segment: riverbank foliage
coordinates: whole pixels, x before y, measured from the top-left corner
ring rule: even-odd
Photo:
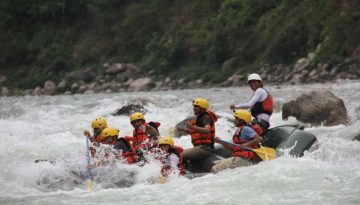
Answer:
[[[360,3],[355,0],[222,0],[213,1],[201,0],[196,1],[184,0],[145,0],[141,1],[127,0],[49,0],[45,1],[31,0],[26,1],[16,0],[5,0],[0,2],[0,73],[7,75],[11,86],[25,88],[41,85],[47,79],[59,81],[66,72],[90,67],[95,72],[101,72],[103,63],[133,63],[139,66],[144,73],[151,71],[158,76],[170,76],[175,79],[184,78],[191,80],[201,79],[211,83],[222,82],[235,72],[244,73],[254,70],[265,64],[294,64],[298,58],[306,57],[308,53],[317,53],[314,62],[336,63],[349,57],[360,44]]]

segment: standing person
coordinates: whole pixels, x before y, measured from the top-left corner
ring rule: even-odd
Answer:
[[[239,105],[231,104],[229,108],[233,110],[236,109],[246,109],[250,108],[251,114],[254,118],[252,123],[254,128],[259,135],[263,136],[271,124],[269,124],[270,117],[273,111],[273,99],[271,94],[267,90],[263,88],[263,84],[262,79],[259,74],[253,73],[248,76],[248,83],[250,87],[254,92],[252,98],[247,103],[237,104]]]
[[[174,146],[174,142],[172,137],[167,136],[163,136],[159,141],[159,146],[161,150],[165,153],[161,159],[159,160],[162,162],[163,166],[161,170],[161,172],[162,176],[167,177],[170,173],[174,173],[178,170],[180,175],[184,174],[184,169],[183,162],[182,158],[180,154],[183,150],[181,147]]]
[[[215,123],[217,120],[216,114],[209,110],[209,104],[208,100],[202,98],[198,98],[193,101],[193,111],[195,116],[187,123],[187,128],[179,128],[180,130],[188,132],[191,136],[191,139],[193,146],[192,148],[185,149],[181,154],[183,158],[184,162],[198,160],[202,160],[210,156],[213,152],[214,147],[215,129]]]
[[[145,118],[143,114],[139,112],[135,112],[130,116],[130,120],[131,124],[134,128],[133,135],[132,137],[126,136],[128,137],[124,137],[129,141],[132,141],[132,145],[137,149],[144,148],[148,149],[157,146],[160,136],[157,127],[155,127],[147,123],[146,124]]]
[[[255,149],[259,148],[259,144],[262,138],[255,132],[249,124],[251,120],[251,115],[249,111],[240,109],[234,113],[235,120],[235,124],[237,127],[237,129],[233,136],[233,143],[241,145],[246,147]],[[258,162],[262,160],[253,152],[241,149],[241,148],[222,142],[220,138],[216,136],[215,142],[219,143],[228,149],[233,151],[233,157],[221,160],[215,161],[215,165],[212,168],[212,172],[217,172],[229,168],[233,168],[241,166],[247,166]]]

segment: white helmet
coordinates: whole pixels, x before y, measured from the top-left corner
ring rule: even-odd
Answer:
[[[248,83],[252,80],[256,80],[262,82],[262,79],[260,75],[255,73],[253,73],[249,75],[248,78]]]

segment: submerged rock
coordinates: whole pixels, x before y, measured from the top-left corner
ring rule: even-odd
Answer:
[[[175,125],[174,136],[174,137],[178,138],[185,135],[189,135],[189,133],[184,131],[179,130],[179,128],[186,128],[187,126],[186,127],[186,122],[190,121],[192,117],[187,117],[187,118],[181,121]]]
[[[313,91],[300,96],[295,100],[285,103],[282,108],[282,118],[286,119],[290,116],[294,116],[298,120],[305,123],[309,123],[313,125],[318,125],[323,124],[327,126],[332,126],[340,124],[347,124],[348,120],[347,113],[343,100],[334,95],[331,91],[324,89],[321,90]]]
[[[132,104],[124,106],[119,109],[118,109],[111,114],[111,115],[116,116],[121,115],[125,115],[129,116],[132,113],[137,112],[146,113],[147,111],[147,110],[144,106],[136,104]]]

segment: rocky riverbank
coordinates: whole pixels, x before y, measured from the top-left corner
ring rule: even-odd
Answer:
[[[194,88],[200,88],[217,86],[228,87],[245,85],[247,74],[239,73],[236,72],[221,84],[215,85],[205,82],[201,78],[194,81],[189,81],[184,78],[174,79],[154,75],[152,71],[145,74],[140,75],[140,68],[132,64],[118,63],[113,64],[104,64],[101,71],[96,73],[89,68],[83,70],[66,73],[62,80],[58,82],[54,82],[49,80],[44,83],[44,85],[22,90],[9,88],[6,86],[7,82],[7,76],[0,75],[0,96],[23,95],[33,95],[80,94],[103,93],[141,91],[153,91]],[[274,65],[265,65],[260,68],[259,72],[263,78],[266,84],[299,84],[319,82],[327,82],[334,81],[338,79],[360,79],[360,48],[351,58],[337,65],[331,65],[324,63],[319,63],[314,66],[311,62],[311,55],[307,58],[299,59],[294,66]],[[224,63],[222,70],[227,68],[225,63]]]

